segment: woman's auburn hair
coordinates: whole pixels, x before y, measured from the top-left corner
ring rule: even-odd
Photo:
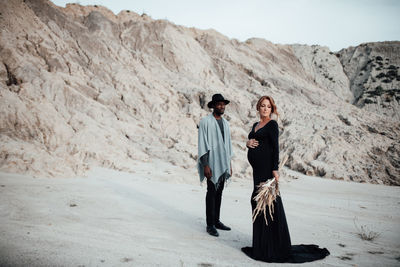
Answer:
[[[278,116],[279,114],[277,110],[276,104],[275,103],[272,97],[270,96],[262,96],[258,101],[256,107],[256,108],[258,112],[261,106],[261,103],[266,99],[268,99],[271,105],[271,114],[276,114]]]

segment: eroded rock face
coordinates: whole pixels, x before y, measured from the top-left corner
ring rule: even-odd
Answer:
[[[369,43],[363,44],[357,47],[351,47],[340,51],[336,54],[344,67],[345,72],[349,78],[350,82],[350,88],[355,97],[354,104],[366,110],[391,117],[397,120],[400,120],[400,108],[399,104],[400,98],[400,42],[384,42],[380,43]]]
[[[261,95],[272,95],[278,104],[281,154],[289,154],[287,167],[304,173],[328,178],[399,185],[400,169],[399,143],[400,125],[394,116],[389,116],[385,108],[372,112],[351,103],[358,90],[351,89],[353,77],[342,65],[344,56],[338,58],[325,48],[316,46],[279,45],[260,39],[250,39],[245,42],[232,40],[212,30],[207,31],[182,27],[165,20],[154,20],[147,16],[125,11],[117,15],[102,7],[85,7],[73,4],[60,8],[47,1],[2,1],[0,44],[0,137],[2,145],[0,155],[0,170],[52,176],[70,176],[83,175],[88,168],[99,166],[134,172],[134,161],[160,159],[185,168],[195,168],[197,157],[197,125],[201,117],[211,113],[206,104],[214,93],[221,93],[232,102],[226,108],[226,118],[230,121],[235,155],[233,170],[236,177],[251,178],[251,168],[247,162],[245,141],[253,123],[257,121],[256,102]]]
[[[352,102],[353,98],[353,94],[349,89],[349,80],[344,72],[341,64],[337,57],[328,48],[314,45],[313,46],[301,45],[291,45],[295,54],[299,59],[305,71],[312,81],[313,81],[320,87],[328,89],[334,93],[338,97],[347,102]]]

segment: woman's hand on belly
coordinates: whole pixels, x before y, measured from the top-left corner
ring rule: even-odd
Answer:
[[[258,146],[259,144],[257,140],[255,139],[251,139],[246,142],[246,146],[249,148],[254,148]]]

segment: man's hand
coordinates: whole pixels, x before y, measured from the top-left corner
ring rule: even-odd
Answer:
[[[205,166],[204,167],[204,174],[208,180],[209,179],[212,177],[212,172],[209,166],[207,165]]]
[[[251,139],[246,142],[246,146],[249,148],[254,148],[258,146],[259,144],[257,140],[255,139]]]

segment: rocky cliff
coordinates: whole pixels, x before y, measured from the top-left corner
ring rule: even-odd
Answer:
[[[383,42],[381,43],[369,43],[363,44],[357,47],[351,47],[340,51],[336,54],[344,67],[344,70],[350,81],[350,89],[354,96],[354,104],[359,107],[364,109],[391,117],[400,121],[400,108],[399,104],[400,96],[400,75],[399,71],[400,65],[400,42]]]
[[[250,39],[245,42],[230,39],[213,30],[201,30],[179,26],[165,20],[154,20],[146,15],[123,10],[117,15],[103,7],[72,4],[62,9],[45,0],[1,0],[0,31],[0,137],[1,143],[0,170],[50,176],[72,176],[84,174],[87,169],[98,166],[133,172],[136,160],[148,161],[156,159],[187,168],[195,168],[197,157],[197,125],[201,117],[211,112],[206,106],[212,94],[219,92],[232,101],[226,108],[226,117],[231,125],[233,143],[236,156],[233,162],[235,177],[251,178],[251,169],[247,162],[245,142],[251,126],[258,119],[254,104],[261,95],[272,95],[278,104],[281,154],[289,154],[286,167],[308,174],[327,178],[396,185],[400,185],[400,126],[398,120],[398,89],[385,87],[387,83],[377,77],[370,87],[358,87],[360,77],[368,81],[375,76],[372,64],[384,71],[385,79],[391,79],[391,85],[398,88],[397,77],[399,63],[398,42],[388,43],[391,48],[386,49],[387,43],[374,43],[333,53],[326,48],[317,46],[279,45],[260,39]],[[359,104],[371,98],[369,92],[380,85],[384,93],[369,100],[376,103]],[[372,52],[360,59],[353,50],[362,50],[373,46]],[[368,64],[362,76],[357,73]],[[390,102],[385,102],[386,95],[390,96]]]

